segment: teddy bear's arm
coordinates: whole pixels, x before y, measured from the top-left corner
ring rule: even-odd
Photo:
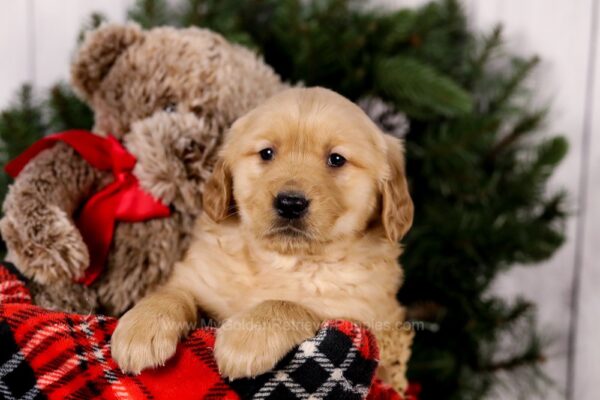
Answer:
[[[62,282],[80,277],[89,264],[89,255],[86,246],[72,220],[72,215],[80,203],[91,191],[99,176],[98,172],[94,169],[70,147],[61,142],[51,148],[43,151],[24,168],[10,188],[3,206],[4,216],[0,222],[0,229],[9,251],[9,259],[14,262],[25,275],[40,283]]]

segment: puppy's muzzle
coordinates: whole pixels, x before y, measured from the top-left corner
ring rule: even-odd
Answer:
[[[299,192],[281,192],[276,197],[273,205],[278,215],[282,218],[289,220],[299,219],[307,213],[310,202],[305,195]]]

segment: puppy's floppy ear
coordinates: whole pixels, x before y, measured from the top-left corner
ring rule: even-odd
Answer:
[[[405,235],[412,225],[413,219],[413,203],[408,191],[408,187],[405,173],[404,148],[402,142],[398,139],[386,134],[385,138],[387,146],[387,158],[389,173],[387,177],[382,181],[380,190],[382,198],[381,211],[381,219],[383,227],[387,237],[390,241],[397,242]]]
[[[203,209],[212,220],[216,222],[224,220],[230,213],[233,201],[232,188],[232,177],[228,167],[221,157],[215,165],[212,176],[205,185],[203,195]]]
[[[97,29],[87,33],[74,61],[71,68],[71,77],[72,83],[77,92],[85,99],[90,100],[104,78],[108,73],[117,60],[125,51],[130,46],[134,43],[143,39],[143,33],[140,27],[132,22],[126,25],[106,24],[101,26]]]

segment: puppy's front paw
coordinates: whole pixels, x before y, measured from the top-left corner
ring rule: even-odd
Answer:
[[[270,371],[290,350],[315,334],[316,326],[310,323],[300,324],[285,324],[280,321],[258,320],[249,315],[233,317],[226,321],[217,332],[214,353],[221,375],[230,379],[234,379],[246,377],[253,377]]]
[[[151,312],[144,312],[143,308],[134,308],[121,317],[111,339],[111,346],[112,356],[123,372],[138,374],[145,369],[164,365],[166,361],[175,354],[179,339],[179,335],[167,321],[156,318]]]

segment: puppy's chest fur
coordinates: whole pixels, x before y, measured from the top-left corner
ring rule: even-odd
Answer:
[[[344,240],[329,246],[326,254],[315,256],[284,255],[261,249],[259,244],[240,231],[239,225],[226,223],[216,224],[202,217],[199,222],[186,259],[176,267],[173,278],[193,292],[202,309],[220,321],[267,300],[286,300],[300,304],[311,310],[324,319],[341,318],[357,320],[367,323],[374,323],[401,319],[401,309],[395,298],[401,282],[401,270],[396,260],[400,252],[399,247],[379,238],[367,236],[353,240]]]

